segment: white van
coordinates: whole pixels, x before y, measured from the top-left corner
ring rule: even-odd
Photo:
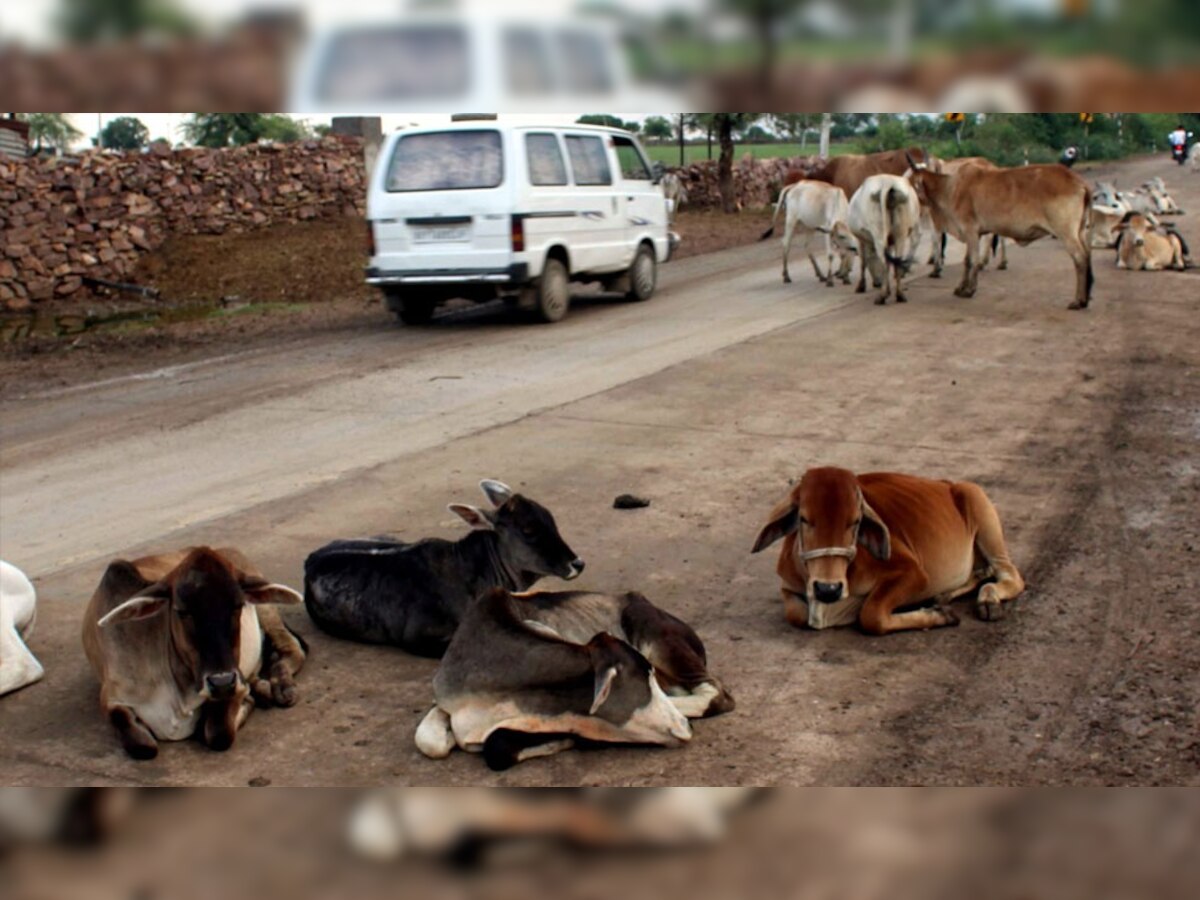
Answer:
[[[634,136],[622,130],[581,125],[559,126],[512,124],[485,117],[438,126],[404,129],[386,137],[370,180],[367,205],[372,248],[366,281],[383,289],[386,305],[408,325],[428,322],[440,302],[453,298],[487,300],[502,297],[550,322],[561,320],[570,305],[570,282],[598,282],[635,300],[648,299],[655,289],[658,263],[667,260],[679,239],[668,230],[669,208],[659,184],[659,166],[652,166]]]

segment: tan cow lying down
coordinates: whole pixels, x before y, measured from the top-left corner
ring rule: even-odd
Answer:
[[[1131,212],[1124,217],[1119,227],[1119,235],[1116,246],[1118,267],[1132,270],[1157,271],[1169,268],[1183,271],[1187,266],[1188,248],[1182,237],[1173,227],[1167,226],[1160,228],[1158,222],[1151,217]]]
[[[895,473],[873,473],[857,476],[844,468],[810,468],[784,500],[773,509],[753,548],[756,553],[783,538],[777,569],[781,581],[786,619],[793,625],[820,629],[857,622],[870,634],[955,625],[959,620],[947,603],[979,587],[974,609],[981,619],[994,620],[1003,616],[1003,603],[1019,596],[1025,582],[1009,557],[998,513],[980,486],[967,482],[938,481]],[[907,609],[923,602],[933,603],[923,608]]]
[[[515,595],[498,588],[469,605],[433,680],[435,704],[416,730],[416,744],[430,758],[445,758],[455,747],[482,754],[490,768],[502,770],[524,760],[569,749],[579,741],[679,746],[692,738],[688,719],[714,715],[734,709],[734,699],[708,671],[704,646],[690,626],[633,592],[617,595],[582,592],[532,592]]]
[[[979,238],[987,232],[1025,244],[1046,236],[1056,237],[1073,261],[1076,272],[1076,291],[1069,309],[1084,309],[1090,301],[1093,279],[1087,224],[1090,215],[1091,193],[1085,181],[1065,167],[1055,164],[991,170],[968,165],[953,175],[937,174],[914,160],[910,177],[922,204],[930,206],[946,225],[948,231],[968,246],[962,281],[955,291],[956,296],[971,297],[977,290],[979,270]]]
[[[274,604],[299,604],[303,599],[295,590],[263,579],[237,550],[199,547],[127,561],[118,559],[109,565],[84,614],[83,641],[86,654],[100,682],[100,704],[130,756],[140,760],[156,757],[160,740],[183,740],[197,734],[212,750],[227,750],[255,703],[290,706],[296,703],[294,677],[307,657],[303,643],[287,628]]]
[[[822,181],[800,181],[783,188],[776,204],[771,227],[761,235],[760,240],[767,240],[774,232],[780,209],[785,209],[785,230],[783,240],[783,258],[782,275],[784,283],[791,283],[788,264],[791,245],[798,231],[817,278],[829,287],[834,285],[833,261],[835,250],[839,258],[839,268],[836,274],[845,284],[849,284],[855,255],[857,251],[857,242],[847,223],[848,203],[846,194],[839,188]],[[823,275],[811,250],[811,240],[817,232],[824,236],[827,270]]]

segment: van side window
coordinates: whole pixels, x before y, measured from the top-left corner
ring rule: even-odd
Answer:
[[[530,183],[537,186],[568,184],[566,168],[556,137],[552,134],[542,133],[526,134],[526,146],[528,170]]]
[[[576,185],[612,185],[612,176],[602,139],[597,136],[569,135],[565,138]]]
[[[653,181],[650,169],[639,149],[630,138],[615,136],[614,141],[622,176],[625,180],[644,181]]]
[[[543,95],[553,91],[553,81],[549,53],[543,35],[536,29],[516,26],[505,29],[503,36],[503,61],[508,87],[512,94],[518,96]]]

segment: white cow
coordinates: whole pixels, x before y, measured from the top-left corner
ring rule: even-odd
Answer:
[[[1143,188],[1149,192],[1157,205],[1160,213],[1169,215],[1182,214],[1182,210],[1166,188],[1164,180],[1159,176],[1155,177],[1143,183]]]
[[[838,277],[848,285],[857,243],[847,224],[848,202],[843,189],[821,181],[802,180],[784,187],[776,204],[771,226],[759,239],[764,240],[773,235],[780,208],[786,208],[782,274],[784,283],[791,283],[788,265],[790,249],[795,234],[799,231],[817,278],[828,286],[833,286],[833,259],[835,247],[839,258]],[[817,232],[824,236],[827,265],[827,272],[823,275],[811,250],[811,238]]]
[[[23,642],[31,634],[36,618],[36,592],[30,580],[16,567],[0,560],[0,696],[39,681],[43,676],[45,670]]]
[[[669,221],[673,222],[676,215],[681,207],[688,199],[688,194],[679,175],[674,172],[666,172],[661,178],[660,183],[665,197],[670,203]]]
[[[1110,206],[1093,203],[1088,222],[1088,238],[1091,248],[1108,249],[1115,248],[1121,233],[1121,226],[1125,217],[1128,213],[1124,207],[1118,206]]]
[[[1200,142],[1198,142],[1193,144],[1190,150],[1188,159],[1190,167],[1193,171],[1200,170]]]
[[[894,276],[896,302],[907,302],[900,279],[911,269],[920,235],[921,206],[914,188],[905,177],[880,173],[866,179],[850,200],[848,223],[859,243],[860,263],[860,277],[856,290],[859,294],[865,292],[866,269],[870,269],[874,285],[884,289],[875,302],[880,305],[884,304],[892,290],[892,280]]]

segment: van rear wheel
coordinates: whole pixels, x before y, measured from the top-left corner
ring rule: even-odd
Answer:
[[[552,258],[546,261],[542,273],[535,286],[535,311],[542,321],[550,323],[560,321],[567,313],[570,303],[570,286],[569,275],[565,266],[560,260]]]
[[[429,323],[433,318],[437,302],[429,298],[407,296],[400,298],[396,313],[399,319],[406,325],[420,325]]]
[[[652,248],[646,244],[641,244],[628,271],[629,287],[626,297],[633,301],[643,301],[648,299],[653,295],[656,285],[657,269],[655,254]]]

